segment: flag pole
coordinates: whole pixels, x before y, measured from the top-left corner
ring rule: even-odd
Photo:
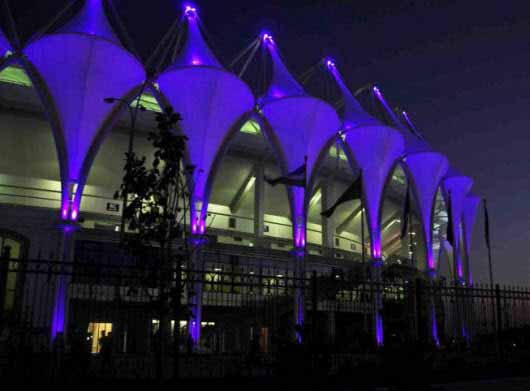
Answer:
[[[487,208],[487,202],[485,198],[484,197],[483,201],[485,221],[485,234],[486,242],[488,253],[489,273],[489,277],[490,285],[492,288],[494,285],[492,259],[492,255],[490,239],[489,220],[489,214]]]

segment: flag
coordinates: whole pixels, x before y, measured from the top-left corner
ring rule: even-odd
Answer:
[[[483,208],[484,206],[484,222],[485,226],[484,227],[485,240],[489,251],[491,251],[490,233],[489,216],[486,200],[484,198]]]
[[[403,213],[401,223],[402,223],[401,228],[400,240],[404,239],[408,230],[409,221],[410,215],[410,202],[411,204],[410,195],[410,187],[408,183],[407,184],[405,203],[403,209]]]
[[[361,199],[362,195],[362,175],[359,176],[345,191],[337,200],[331,207],[321,213],[321,215],[327,218],[331,217],[337,207],[345,202],[357,199]]]
[[[295,170],[289,173],[284,176],[282,176],[272,179],[265,176],[264,180],[272,186],[276,186],[278,184],[283,184],[292,186],[305,187],[306,183],[306,163]]]
[[[451,245],[453,248],[454,246],[453,223],[452,214],[451,198],[451,194],[449,191],[448,196],[447,210],[448,218],[447,229],[446,236],[447,240]]]

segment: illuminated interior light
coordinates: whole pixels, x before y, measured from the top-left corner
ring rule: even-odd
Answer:
[[[254,176],[252,177],[251,177],[246,186],[244,191],[245,193],[249,191],[254,185],[256,180],[256,177]]]
[[[321,200],[322,194],[321,189],[318,189],[316,193],[313,196],[310,202],[310,207],[314,206],[316,204]]]

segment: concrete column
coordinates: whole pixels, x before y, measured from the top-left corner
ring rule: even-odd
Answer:
[[[199,236],[195,236],[191,238],[190,248],[191,250],[191,258],[189,268],[188,266],[189,274],[188,278],[191,282],[188,285],[188,300],[191,313],[188,323],[188,333],[192,340],[195,348],[199,347],[201,335],[202,307],[203,279],[204,263],[202,250],[205,243],[205,239]]]
[[[51,343],[61,333],[66,338],[66,330],[68,323],[68,289],[71,279],[71,270],[65,269],[64,273],[56,276],[55,283],[55,289],[51,323]],[[60,247],[59,260],[62,265],[69,264],[73,262],[75,240],[75,233],[78,228],[77,224],[70,222],[63,222],[58,226],[62,233]]]
[[[296,327],[303,327],[305,322],[305,298],[303,286],[305,282],[305,248],[295,248],[293,251],[293,257],[295,258],[294,283],[295,288],[294,303],[294,317]],[[302,337],[300,333],[296,333],[295,337],[298,343],[302,343]]]
[[[372,261],[372,283],[374,287],[373,292],[373,322],[375,341],[377,347],[382,347],[384,344],[384,333],[383,314],[382,285],[381,287],[382,279],[381,270],[383,262],[379,259]]]
[[[264,236],[264,232],[265,224],[264,220],[265,202],[265,194],[264,171],[264,163],[262,161],[255,163],[255,173],[254,196],[254,233],[257,239],[258,245],[260,244],[261,240]]]

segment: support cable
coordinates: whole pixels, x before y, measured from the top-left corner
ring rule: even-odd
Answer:
[[[8,0],[4,0],[4,4],[5,12],[7,18],[9,33],[10,34],[15,51],[17,52],[22,49],[21,42],[17,31],[15,22],[9,6]]]
[[[174,35],[178,33],[179,27],[179,20],[177,19],[170,27],[164,35],[159,43],[153,52],[149,57],[146,62],[146,66],[147,70],[152,69],[154,74],[157,74],[161,69],[171,47]],[[161,56],[159,54],[162,52]]]
[[[29,40],[30,41],[34,41],[39,39],[45,34],[53,28],[58,22],[58,21],[62,19],[66,14],[73,6],[73,5],[78,3],[82,0],[75,0],[71,2],[70,2],[46,25],[41,29],[34,34]]]
[[[250,42],[250,44],[246,46],[243,50],[241,50],[231,62],[228,68],[232,70],[239,61],[250,51],[255,47],[256,42],[260,40],[260,38],[258,37]]]
[[[142,63],[142,58],[136,48],[133,41],[130,36],[118,12],[114,4],[113,0],[107,0],[109,7],[109,9],[125,42],[125,45],[130,52]]]

